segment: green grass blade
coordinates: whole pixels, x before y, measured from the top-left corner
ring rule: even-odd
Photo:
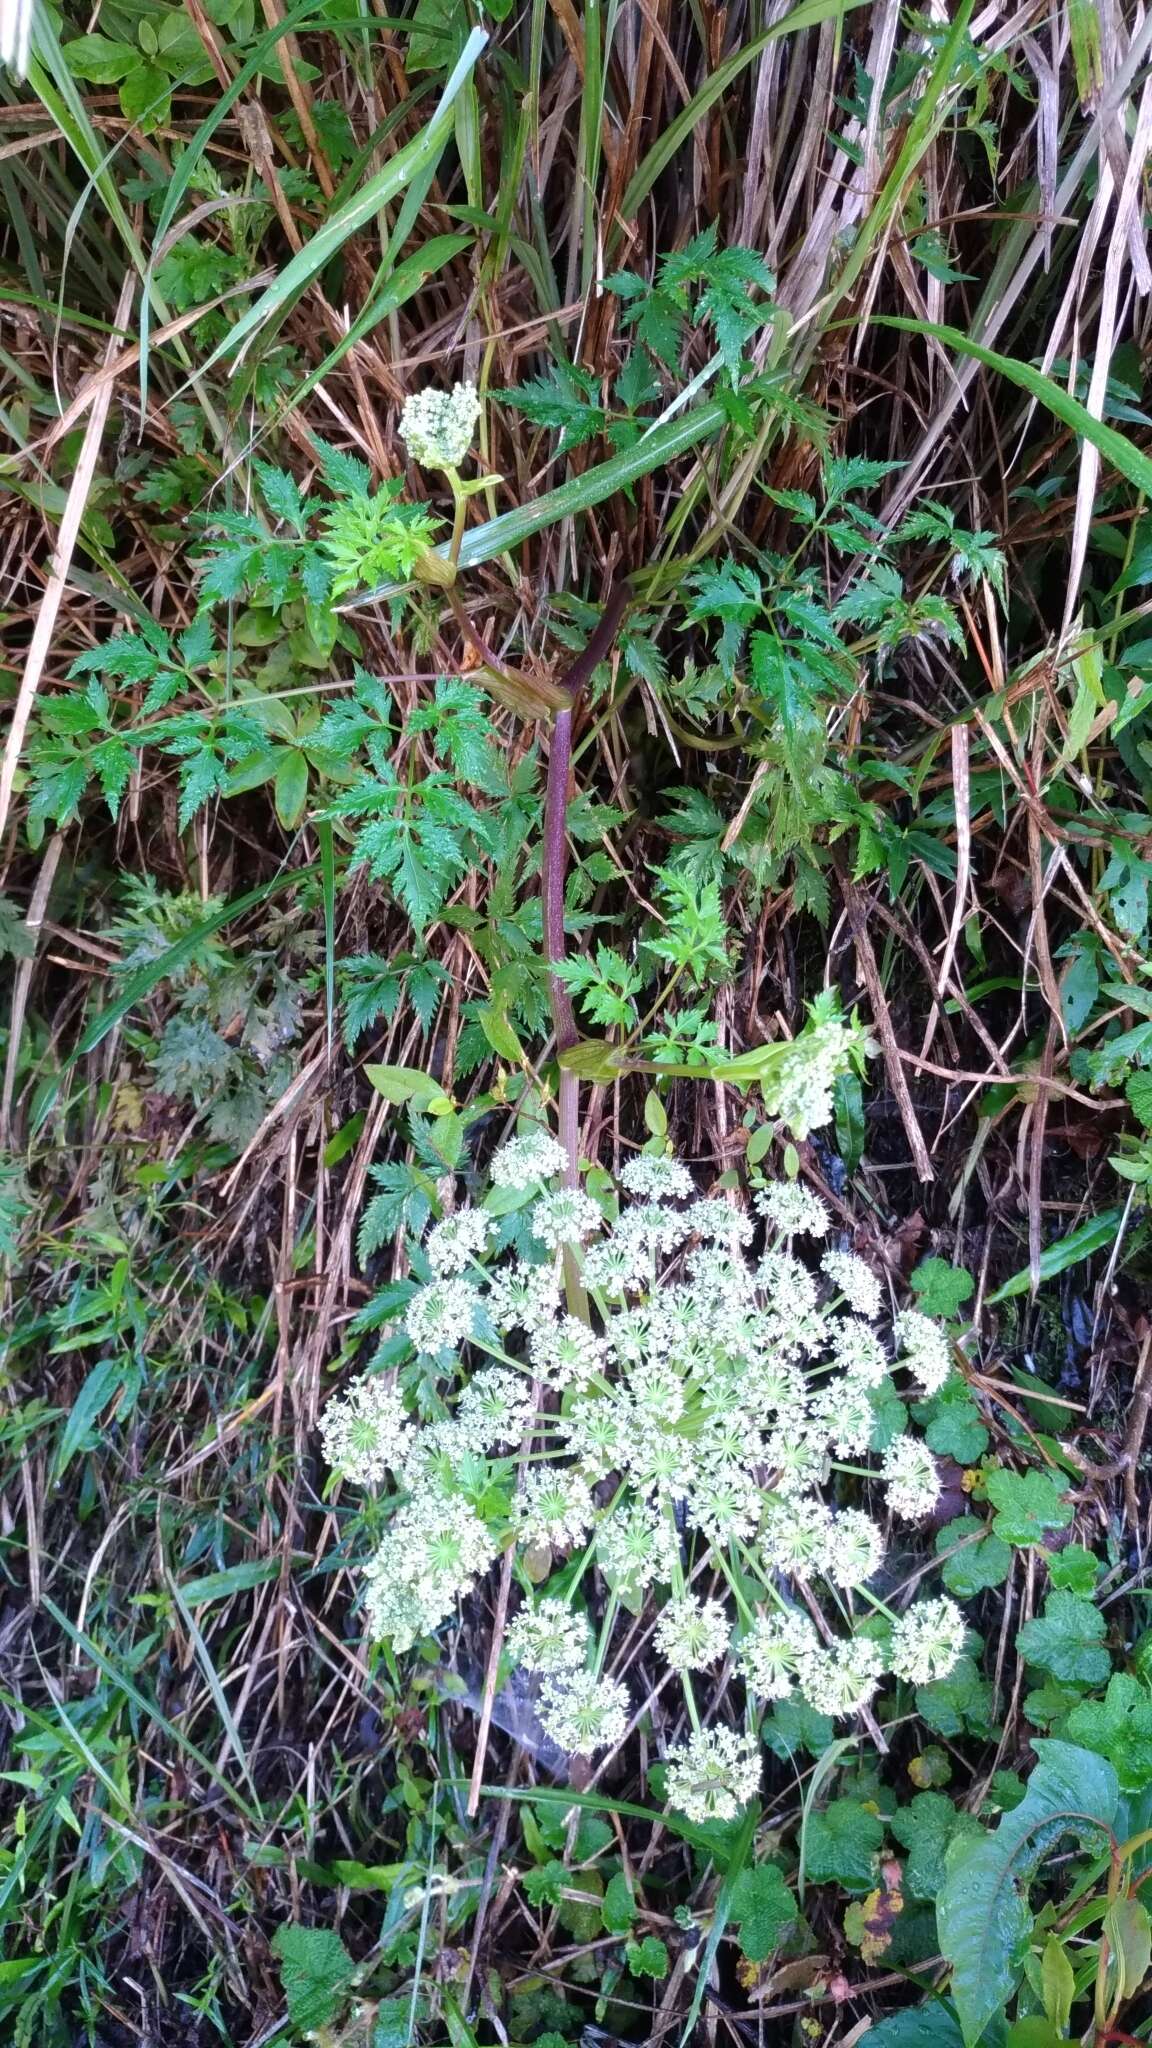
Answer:
[[[202,366],[205,373],[226,357],[242,349],[260,329],[286,309],[306,289],[351,236],[404,189],[413,178],[437,161],[454,128],[454,102],[468,79],[488,39],[486,31],[475,29],[470,35],[433,114],[423,130],[382,168],[362,190],[334,213],[289,262],[273,285],[244,313]]]
[[[917,320],[906,316],[874,316],[873,323],[932,338],[958,353],[968,356],[1017,384],[1077,435],[1091,442],[1114,469],[1147,494],[1152,494],[1152,458],[1142,452],[1126,436],[1093,415],[1061,385],[1029,364],[985,347],[954,327]]]

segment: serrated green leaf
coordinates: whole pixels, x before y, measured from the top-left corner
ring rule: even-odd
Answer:
[[[1072,1521],[1074,1509],[1061,1497],[1066,1487],[1046,1473],[1032,1471],[1020,1474],[997,1470],[987,1475],[986,1485],[988,1496],[995,1510],[994,1531],[1004,1540],[1021,1547],[1039,1543],[1046,1531],[1063,1529]]]
[[[763,1963],[773,1954],[800,1915],[797,1900],[775,1864],[765,1863],[745,1868],[736,1878],[730,1902],[730,1916],[738,1925],[738,1941],[742,1953],[750,1962]]]
[[[293,2026],[306,2034],[330,2025],[340,2013],[343,1997],[355,1974],[355,1964],[339,1937],[331,1930],[286,1924],[277,1930],[271,1945],[279,1960],[282,1986]]]
[[[1057,1590],[1048,1595],[1043,1614],[1025,1623],[1017,1633],[1017,1647],[1021,1656],[1062,1683],[1099,1684],[1108,1678],[1111,1658],[1105,1645],[1106,1625],[1104,1618],[1092,1603],[1071,1592]]]

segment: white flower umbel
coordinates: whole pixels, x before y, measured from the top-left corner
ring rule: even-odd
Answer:
[[[553,1323],[540,1325],[531,1332],[529,1350],[533,1366],[539,1377],[553,1387],[582,1386],[595,1379],[603,1368],[607,1347],[580,1318],[568,1315]]]
[[[586,1537],[593,1524],[595,1513],[588,1485],[581,1475],[570,1468],[545,1469],[528,1472],[513,1505],[521,1543],[547,1544],[558,1550],[568,1550]]]
[[[583,1617],[572,1613],[564,1601],[553,1597],[546,1597],[533,1606],[524,1606],[507,1629],[506,1646],[513,1665],[535,1672],[550,1674],[581,1670],[586,1663],[591,1640],[588,1623]]]
[[[461,1396],[456,1413],[457,1427],[471,1449],[483,1453],[504,1446],[514,1446],[521,1441],[534,1418],[535,1405],[530,1384],[514,1371],[492,1365],[475,1373]]]
[[[813,1499],[771,1503],[766,1511],[759,1541],[761,1558],[768,1572],[804,1577],[813,1571],[822,1569],[832,1518],[829,1510],[821,1500]]]
[[[560,1281],[552,1265],[534,1265],[520,1261],[491,1275],[484,1305],[487,1316],[497,1330],[504,1332],[515,1329],[533,1332],[553,1325],[559,1308],[561,1294]]]
[[[635,1598],[654,1582],[668,1582],[672,1577],[676,1555],[676,1537],[664,1518],[644,1506],[618,1508],[597,1530],[596,1547],[600,1566],[610,1584],[623,1598]]]
[[[947,1677],[954,1668],[964,1650],[966,1633],[964,1617],[955,1603],[944,1597],[917,1602],[893,1625],[890,1660],[893,1672],[914,1686]]]
[[[704,1670],[718,1662],[727,1651],[729,1639],[729,1620],[723,1604],[715,1598],[701,1601],[686,1593],[682,1598],[668,1602],[655,1629],[656,1646],[673,1670],[680,1671]]]
[[[831,1120],[833,1113],[833,1090],[839,1074],[845,1069],[848,1053],[859,1034],[837,1018],[812,1024],[797,1041],[785,1048],[762,1087],[769,1113],[783,1119],[799,1140]]]
[[[462,1277],[447,1277],[421,1289],[408,1304],[404,1320],[408,1335],[418,1351],[434,1356],[467,1342],[474,1335],[479,1297],[476,1289]]]
[[[883,1532],[871,1517],[859,1510],[847,1509],[841,1511],[830,1525],[820,1565],[820,1574],[832,1584],[848,1589],[863,1587],[877,1574],[883,1561],[885,1552]]]
[[[628,1696],[623,1686],[587,1671],[571,1670],[555,1674],[545,1682],[539,1702],[539,1716],[544,1729],[563,1750],[589,1756],[604,1748],[613,1748],[622,1741],[627,1727],[629,1707]]]
[[[481,406],[476,386],[457,382],[451,392],[430,388],[409,397],[402,410],[399,429],[411,459],[422,467],[437,469],[457,469],[470,451]]]
[[[731,1820],[759,1792],[761,1777],[759,1746],[755,1739],[723,1726],[695,1731],[684,1744],[668,1751],[666,1787],[668,1804],[694,1823]]]
[[[881,1312],[883,1299],[880,1281],[863,1260],[851,1253],[829,1250],[821,1261],[822,1269],[856,1314],[871,1320],[877,1319]]]
[[[492,1227],[491,1220],[484,1211],[473,1208],[464,1208],[445,1217],[433,1226],[425,1241],[425,1251],[432,1271],[438,1276],[461,1273],[486,1250]]]
[[[883,1454],[882,1469],[888,1505],[894,1514],[906,1520],[919,1521],[933,1512],[939,1498],[940,1486],[938,1469],[932,1453],[924,1443],[907,1435],[894,1438]]]
[[[753,1693],[764,1699],[782,1700],[792,1694],[801,1660],[819,1648],[819,1640],[811,1620],[797,1610],[786,1613],[775,1613],[758,1616],[741,1642],[738,1654],[739,1667]]]
[[[422,1636],[433,1632],[448,1616],[460,1595],[470,1589],[477,1576],[488,1568],[496,1554],[496,1544],[486,1526],[464,1499],[434,1490],[418,1495],[395,1517],[376,1555],[366,1567],[366,1609],[372,1634],[390,1640],[397,1652],[409,1648]]]
[[[620,1179],[622,1186],[634,1197],[655,1201],[686,1199],[694,1192],[692,1177],[687,1168],[680,1162],[670,1157],[639,1156],[629,1161],[621,1170]]]
[[[769,1183],[756,1196],[756,1207],[778,1233],[785,1236],[804,1234],[820,1237],[826,1235],[830,1224],[829,1212],[823,1202],[797,1181]]]
[[[893,1326],[894,1337],[902,1352],[899,1363],[912,1373],[928,1395],[938,1391],[948,1378],[951,1370],[950,1346],[945,1331],[928,1317],[915,1310],[905,1310],[896,1317]]]
[[[800,1690],[808,1704],[816,1711],[838,1718],[857,1714],[874,1697],[883,1669],[883,1660],[878,1645],[869,1638],[858,1636],[804,1653],[800,1662]]]
[[[686,1214],[694,1235],[707,1240],[714,1240],[722,1244],[744,1246],[751,1242],[754,1232],[754,1220],[744,1211],[719,1198],[704,1198],[694,1203]]]
[[[568,1164],[565,1149],[548,1133],[543,1131],[531,1131],[518,1135],[507,1142],[494,1154],[489,1171],[492,1186],[527,1192],[563,1172]]]
[[[867,1323],[857,1318],[844,1318],[839,1321],[832,1334],[832,1350],[836,1365],[849,1379],[867,1388],[877,1388],[889,1375],[889,1363],[879,1338]]]
[[[390,1473],[402,1469],[412,1442],[413,1430],[398,1391],[379,1377],[363,1376],[350,1385],[344,1394],[329,1400],[320,1421],[321,1444],[328,1463],[347,1480],[365,1486],[377,1485]]]
[[[867,1451],[876,1425],[876,1419],[869,1393],[865,1387],[841,1378],[835,1380],[820,1393],[812,1403],[812,1420],[839,1460],[859,1455]]]
[[[551,1250],[579,1244],[594,1236],[600,1228],[602,1217],[597,1205],[579,1189],[563,1188],[543,1196],[533,1207],[528,1218],[532,1236]]]

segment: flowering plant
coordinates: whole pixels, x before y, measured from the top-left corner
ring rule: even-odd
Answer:
[[[667,1800],[691,1820],[732,1817],[759,1789],[755,1704],[797,1693],[818,1711],[841,1718],[865,1711],[886,1672],[915,1685],[947,1675],[965,1647],[965,1619],[948,1598],[924,1598],[896,1615],[872,1589],[886,1552],[884,1517],[913,1522],[932,1514],[940,1487],[935,1460],[924,1442],[891,1419],[902,1412],[892,1380],[921,1396],[940,1389],[952,1368],[943,1330],[917,1311],[894,1316],[889,1347],[881,1338],[882,1286],[869,1267],[847,1251],[826,1250],[816,1270],[793,1247],[827,1237],[830,1217],[822,1202],[796,1182],[762,1184],[751,1212],[722,1198],[698,1198],[685,1165],[649,1151],[624,1166],[617,1187],[599,1175],[600,1195],[561,1183],[566,1154],[547,1133],[527,1131],[496,1152],[486,1204],[452,1212],[433,1225],[422,1248],[428,1277],[411,1296],[403,1318],[436,1410],[419,1421],[386,1375],[364,1377],[326,1406],[322,1428],[328,1461],[349,1481],[388,1488],[392,1519],[364,1577],[370,1632],[402,1651],[437,1630],[501,1552],[511,1548],[523,1599],[507,1631],[507,1656],[538,1679],[541,1724],[563,1749],[590,1754],[617,1746],[645,1709],[610,1672],[619,1611],[656,1606],[655,1649],[682,1686],[691,1735],[667,1755]],[[748,1726],[707,1725],[695,1678],[732,1658],[746,1686]],[[564,1266],[578,1269],[588,1315],[575,1315],[564,1301]],[[520,1256],[491,1256],[498,1233]]]

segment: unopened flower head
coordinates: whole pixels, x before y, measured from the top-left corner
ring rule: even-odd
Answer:
[[[450,1214],[434,1225],[425,1242],[425,1249],[432,1271],[439,1276],[460,1273],[486,1249],[491,1230],[491,1220],[481,1209],[465,1208]]]
[[[915,1310],[905,1310],[896,1317],[893,1326],[894,1337],[902,1352],[900,1363],[911,1372],[928,1395],[938,1391],[948,1378],[951,1370],[950,1348],[946,1332],[930,1318]]]
[[[695,1190],[689,1170],[680,1162],[668,1156],[657,1157],[642,1155],[629,1161],[621,1170],[620,1179],[622,1185],[632,1196],[658,1202],[689,1198]]]
[[[530,1211],[529,1224],[533,1237],[550,1249],[579,1244],[594,1236],[599,1230],[602,1219],[598,1207],[581,1189],[561,1188],[540,1198]]]
[[[914,1685],[921,1685],[949,1676],[963,1652],[966,1638],[966,1625],[960,1609],[945,1596],[915,1603],[893,1626],[890,1658],[891,1668],[897,1676]]]
[[[435,1356],[443,1351],[454,1349],[471,1338],[474,1333],[479,1296],[475,1288],[463,1277],[447,1277],[421,1289],[409,1303],[405,1315],[405,1327],[417,1351]]]
[[[539,1704],[540,1721],[548,1734],[563,1750],[589,1756],[604,1748],[615,1748],[623,1739],[627,1728],[629,1707],[628,1696],[622,1685],[584,1670],[565,1670],[550,1677],[544,1685]]]
[[[756,1205],[760,1212],[780,1235],[789,1236],[798,1233],[821,1237],[827,1234],[830,1222],[829,1214],[823,1202],[797,1181],[769,1183],[757,1193]]]
[[[586,1663],[591,1639],[587,1620],[571,1611],[564,1600],[546,1596],[535,1604],[523,1607],[508,1627],[506,1647],[513,1664],[531,1671],[550,1674],[581,1670]]]
[[[859,1034],[839,1019],[827,1019],[808,1028],[799,1039],[784,1048],[761,1086],[769,1113],[785,1121],[799,1140],[829,1121],[833,1113],[833,1090],[838,1076],[846,1069],[848,1054]]]
[[[888,1446],[883,1456],[882,1471],[888,1504],[894,1514],[906,1520],[921,1520],[933,1512],[939,1498],[940,1486],[938,1469],[932,1453],[924,1443],[907,1435],[898,1435]]]
[[[546,1131],[529,1131],[510,1139],[494,1154],[489,1171],[492,1186],[528,1192],[564,1171],[567,1164],[567,1155],[563,1147]]]
[[[730,1820],[759,1793],[761,1778],[759,1747],[755,1739],[723,1726],[695,1731],[684,1744],[669,1751],[667,1763],[667,1796],[669,1805],[695,1823]]]
[[[429,388],[408,398],[402,410],[399,429],[412,460],[423,467],[438,469],[456,469],[469,454],[481,406],[476,386],[457,382],[450,392]]]
[[[353,1382],[343,1394],[329,1401],[320,1422],[322,1448],[329,1464],[345,1478],[359,1485],[376,1485],[390,1473],[402,1469],[414,1435],[399,1392],[380,1377],[365,1376]]]
[[[670,1602],[663,1610],[655,1631],[656,1647],[675,1671],[704,1670],[718,1662],[727,1652],[730,1629],[727,1613],[722,1603],[715,1599],[701,1601],[688,1594]]]
[[[851,1253],[829,1250],[820,1262],[823,1271],[856,1314],[872,1321],[881,1314],[883,1298],[879,1279],[864,1261]]]

